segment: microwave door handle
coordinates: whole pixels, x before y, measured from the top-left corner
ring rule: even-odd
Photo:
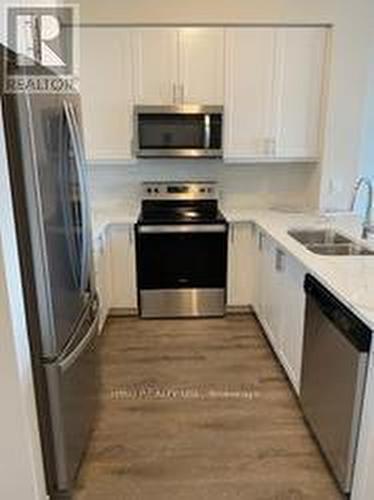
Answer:
[[[211,145],[211,116],[207,113],[204,117],[204,149],[209,150]]]
[[[64,105],[64,109],[69,129],[71,135],[74,154],[78,163],[77,167],[78,179],[81,194],[84,205],[82,212],[82,255],[80,288],[82,292],[85,292],[87,287],[86,284],[87,279],[88,257],[88,221],[87,217],[88,215],[86,201],[86,189],[82,171],[83,167],[82,159],[73,117],[71,107],[65,100]]]

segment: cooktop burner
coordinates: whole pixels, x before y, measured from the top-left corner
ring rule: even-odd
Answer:
[[[142,211],[138,222],[142,224],[221,224],[227,222],[218,208],[218,202],[215,183],[205,182],[203,183],[144,183],[143,190],[144,197],[142,203]]]

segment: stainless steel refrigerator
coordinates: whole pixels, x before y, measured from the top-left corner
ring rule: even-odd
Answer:
[[[8,163],[11,179],[29,334],[40,430],[48,488],[51,498],[70,498],[75,478],[87,445],[98,403],[99,379],[99,368],[97,347],[99,306],[93,278],[90,215],[87,187],[79,95],[46,94],[8,95],[1,92],[1,110],[4,122],[7,157],[0,160]],[[0,64],[3,68],[4,59],[13,56],[2,48]]]

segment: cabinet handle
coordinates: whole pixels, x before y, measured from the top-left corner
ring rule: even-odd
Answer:
[[[260,232],[258,235],[258,248],[260,252],[262,252],[263,246],[263,234]]]
[[[277,141],[274,137],[271,141],[271,153],[273,157],[275,157],[277,152]]]
[[[279,272],[283,272],[284,270],[284,262],[285,254],[282,250],[278,249],[276,251],[276,265],[275,263],[276,271]]]
[[[176,92],[176,85],[174,82],[172,87],[173,97],[173,103],[175,104],[177,103]]]
[[[183,83],[181,86],[180,84],[181,92],[181,102],[184,103],[185,99],[185,89]]]
[[[235,227],[233,224],[231,227],[231,243],[234,244],[235,242]]]
[[[263,150],[264,154],[268,156],[269,154],[269,139],[267,138],[265,139],[264,140]]]
[[[277,146],[277,142],[275,138],[266,138],[264,141],[264,152],[267,156],[274,157],[276,156]]]
[[[129,243],[131,247],[133,244],[133,233],[131,225],[128,229],[129,239]]]
[[[100,254],[103,255],[104,255],[104,237],[102,236],[100,236]]]

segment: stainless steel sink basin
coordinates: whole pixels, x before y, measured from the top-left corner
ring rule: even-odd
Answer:
[[[289,231],[289,235],[295,239],[299,242],[304,245],[311,245],[315,244],[317,245],[321,244],[322,245],[329,244],[327,245],[336,244],[346,244],[353,243],[350,239],[331,229],[322,230],[295,230]]]
[[[304,245],[307,249],[316,254],[328,256],[374,256],[374,252],[368,248],[359,244],[335,231],[330,229],[322,230],[291,230],[288,234],[300,243]]]
[[[321,255],[332,256],[365,256],[374,255],[374,251],[360,245],[352,244],[335,244],[331,245],[325,244],[327,245],[305,245],[311,252]]]

